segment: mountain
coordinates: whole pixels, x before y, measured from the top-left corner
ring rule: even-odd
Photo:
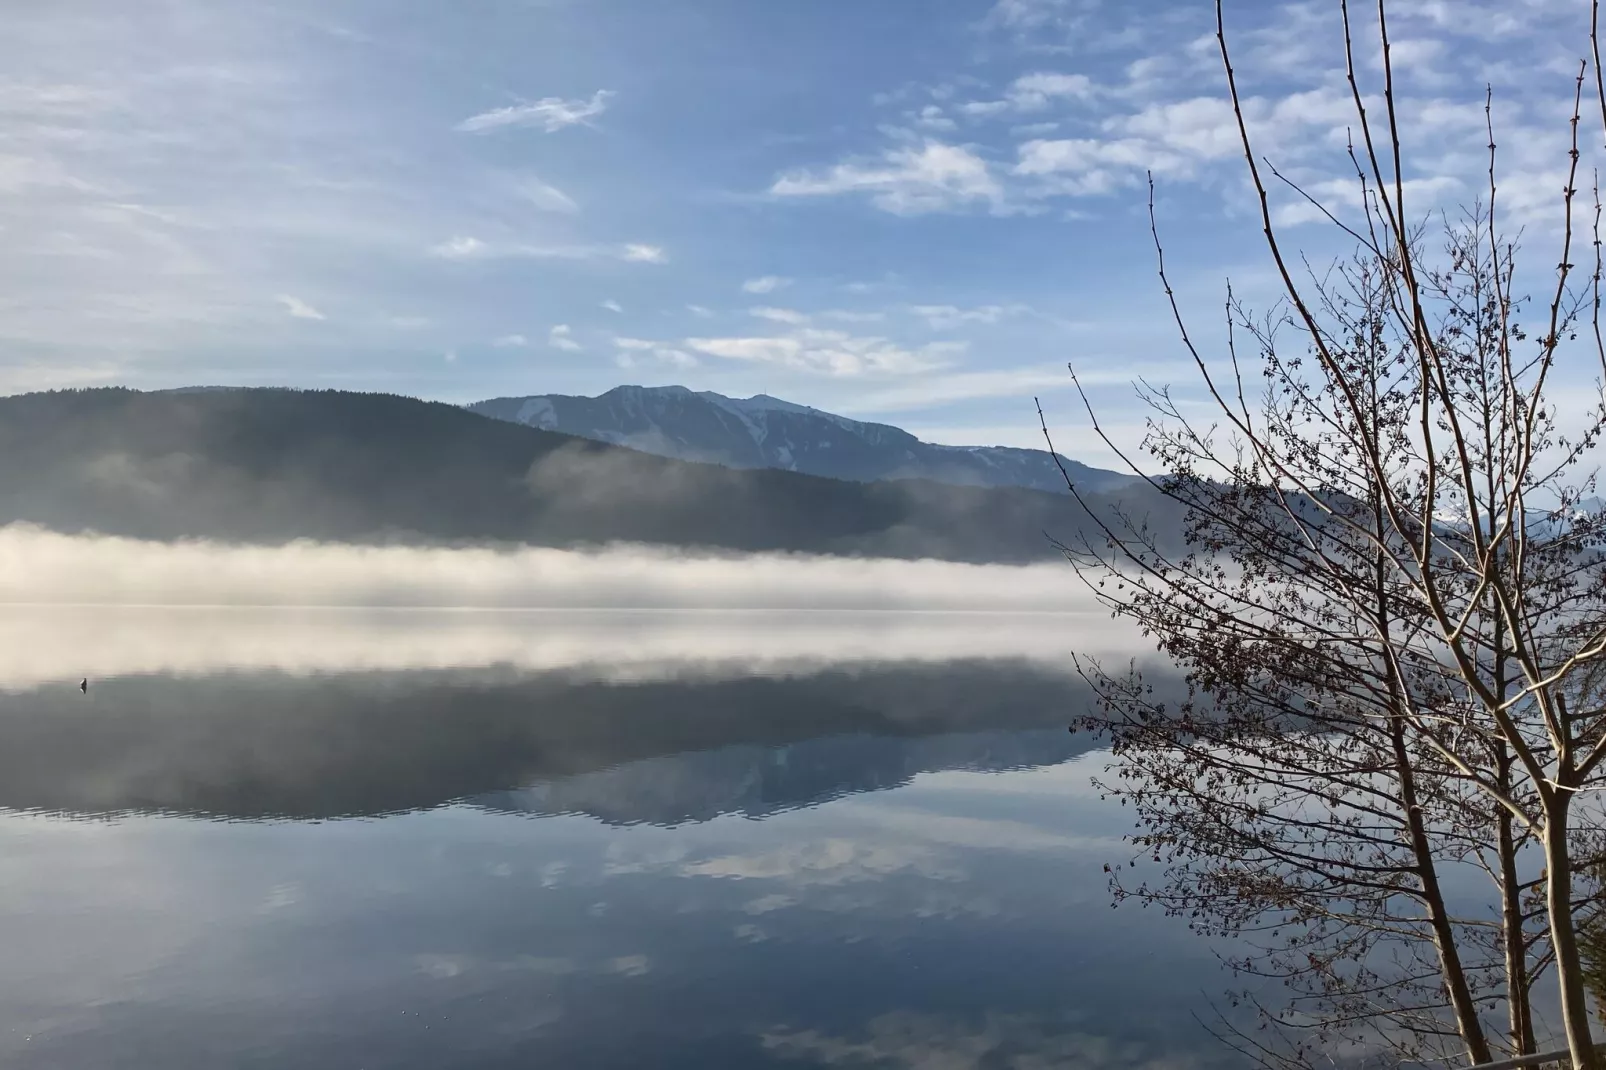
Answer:
[[[1012,562],[1052,559],[1057,553],[1044,534],[1072,540],[1090,527],[1090,515],[1068,495],[1009,488],[956,487],[918,479],[862,484],[764,468],[743,470],[671,459],[484,417],[459,407],[391,395],[269,389],[144,393],[121,388],[0,397],[0,523],[27,521],[58,531],[90,530],[147,538],[206,537],[264,543],[303,538],[367,541],[497,541],[550,546],[635,542],[718,549]],[[1094,512],[1110,517],[1120,508],[1155,514],[1156,531],[1181,530],[1165,503],[1132,491],[1086,499]]]
[[[916,478],[967,486],[1012,486],[1064,493],[1066,479],[1048,451],[996,446],[961,447],[927,443],[894,426],[856,421],[761,394],[743,400],[677,386],[654,388],[623,385],[594,398],[559,395],[495,398],[468,406],[472,411],[502,420],[624,446],[664,456],[742,468],[772,468],[856,481]],[[1106,492],[1133,484],[1133,476],[1093,468],[1062,457],[1061,462],[1082,491]]]

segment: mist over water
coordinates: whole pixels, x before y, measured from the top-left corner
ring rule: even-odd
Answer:
[[[1105,756],[1064,726],[1093,701],[1071,655],[1124,659],[1144,649],[1087,599],[1069,566],[972,566],[924,561],[692,554],[618,545],[589,551],[156,542],[0,528],[0,849],[9,863],[0,898],[0,1062],[21,1067],[119,1068],[132,1050],[163,1066],[819,1066],[894,1065],[1045,1065],[1207,1067],[1222,1063],[1193,1020],[1218,966],[1168,920],[1109,912],[1102,865],[1123,854],[1128,815],[1099,801],[1088,780]]]
[[[498,667],[521,674],[562,671],[608,680],[807,672],[826,664],[912,661],[933,664],[957,658],[1019,658],[1070,671],[1070,653],[1122,655],[1134,648],[1131,633],[1095,607],[1068,565],[1009,566],[791,555],[701,555],[628,545],[581,551],[524,548],[380,547],[308,542],[266,547],[198,542],[165,543],[94,535],[66,535],[15,525],[0,529],[0,689],[23,689],[47,682],[153,673],[199,675],[228,671],[274,671],[292,674]]]
[[[171,605],[684,608],[1001,610],[1057,612],[1089,608],[1093,603],[1068,565],[1055,563],[1016,566],[963,564],[954,562],[771,554],[742,555],[686,552],[644,546],[613,546],[584,551],[537,548],[375,546],[299,541],[277,546],[250,546],[201,541],[159,542],[98,535],[65,535],[25,525],[0,527],[0,601],[18,603]]]
[[[520,674],[556,672],[609,681],[806,673],[824,666],[909,661],[933,665],[957,658],[1025,659],[1069,674],[1072,653],[1129,654],[1111,639],[1098,615],[989,612],[684,610],[430,610],[0,605],[0,691],[31,688],[46,683],[150,674],[196,676],[232,671],[271,671],[292,674],[480,668]]]

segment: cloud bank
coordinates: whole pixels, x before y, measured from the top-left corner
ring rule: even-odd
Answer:
[[[1026,662],[1070,673],[1072,652],[1118,658],[1128,652],[1112,649],[1107,620],[1091,615],[766,611],[558,610],[503,611],[174,607],[0,607],[0,690],[23,690],[49,684],[72,686],[87,676],[93,699],[115,678],[142,675],[208,676],[234,672],[275,672],[298,676],[371,672],[476,670],[495,680],[503,674],[567,673],[579,680],[632,681],[780,676],[894,663],[935,664],[959,659]]]
[[[937,562],[770,555],[690,556],[629,546],[590,551],[370,547],[321,543],[260,547],[199,542],[159,543],[100,536],[68,536],[15,525],[0,530],[0,689],[144,673],[206,673],[265,670],[304,673],[504,666],[528,672],[573,671],[612,679],[805,671],[828,665],[966,658],[1025,659],[1069,668],[1071,651],[1118,658],[1140,649],[1139,641],[1097,612],[1065,566],[979,566]]]
[[[748,555],[687,554],[656,547],[620,546],[584,551],[537,548],[443,548],[354,545],[300,541],[273,547],[194,541],[167,543],[98,535],[64,535],[25,525],[0,527],[0,603],[389,607],[923,610],[1061,612],[1093,608],[1068,567],[1057,563],[1017,566],[776,554]]]

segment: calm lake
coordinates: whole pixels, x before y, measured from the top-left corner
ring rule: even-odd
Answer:
[[[1105,758],[1064,726],[1089,701],[1067,655],[1095,647],[1102,617],[1002,613],[479,612],[10,607],[0,614],[0,1064],[10,1067],[861,1067],[980,1068],[1208,1066],[1230,1061],[1197,1020],[1226,982],[1208,946],[1155,912],[1110,908],[1102,865],[1127,858],[1125,814],[1090,786]]]

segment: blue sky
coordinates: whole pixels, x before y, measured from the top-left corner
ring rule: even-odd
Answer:
[[[505,394],[596,393],[626,381],[775,396],[901,425],[940,442],[1037,444],[1031,395],[1042,394],[1071,454],[1104,460],[1079,417],[1063,364],[1073,360],[1123,442],[1141,425],[1131,381],[1191,382],[1154,273],[1141,176],[1154,170],[1173,279],[1209,342],[1227,277],[1252,300],[1273,295],[1241,173],[1206,0],[253,0],[3,0],[0,76],[0,392],[83,385],[280,384],[394,391],[458,402]],[[1553,231],[1572,75],[1588,29],[1586,0],[1397,0],[1393,16],[1413,206],[1423,213],[1477,196],[1484,180],[1483,85],[1494,86],[1507,217],[1540,243]],[[1349,111],[1333,1],[1228,0],[1227,14],[1253,125],[1263,151],[1342,210],[1354,200],[1342,152]],[[1280,197],[1278,216],[1318,259],[1338,249],[1299,203]]]

